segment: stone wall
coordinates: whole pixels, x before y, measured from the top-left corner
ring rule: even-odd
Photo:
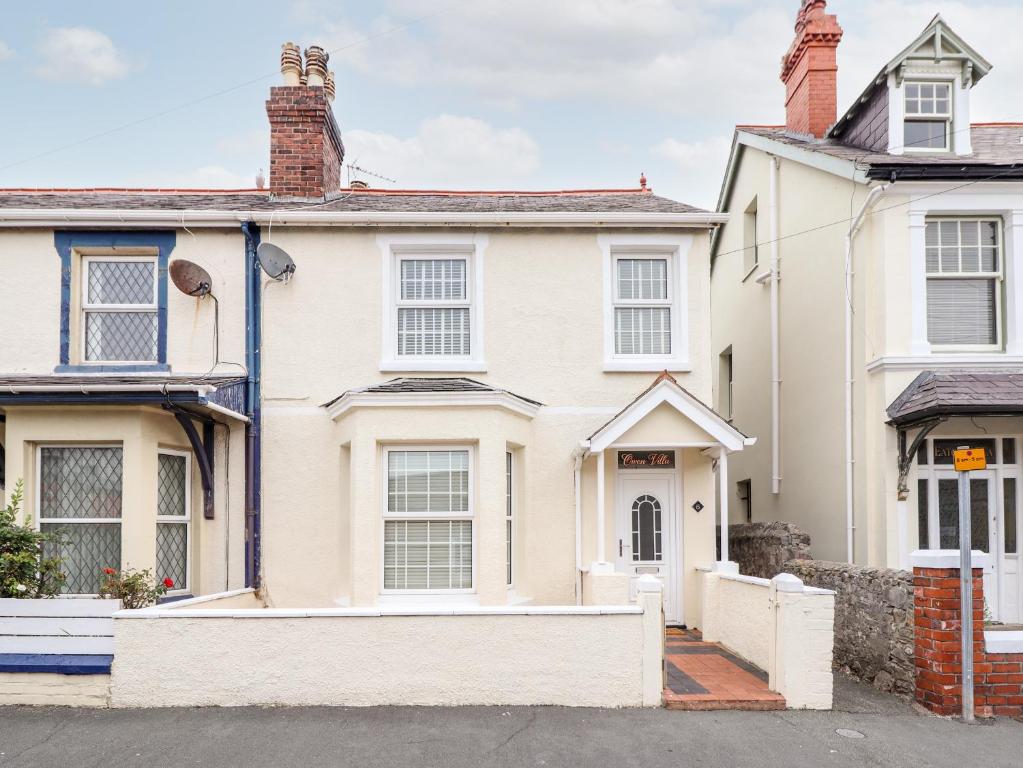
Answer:
[[[810,559],[810,536],[791,523],[785,522],[754,522],[729,525],[729,560],[738,562],[740,574],[769,579],[782,572],[786,561],[800,559]]]
[[[784,563],[783,570],[798,576],[805,584],[835,590],[834,661],[836,666],[884,691],[906,696],[913,695],[915,683],[914,650],[914,593],[913,574],[901,570],[873,568],[834,562],[797,559]]]

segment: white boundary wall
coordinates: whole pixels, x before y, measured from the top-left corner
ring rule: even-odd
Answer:
[[[663,622],[659,584],[656,591],[641,592],[636,606],[568,606],[500,608],[290,610],[254,608],[216,608],[217,600],[185,601],[174,606],[115,613],[116,654],[111,679],[111,704],[115,707],[282,705],[555,705],[617,707],[660,706],[663,686]],[[223,599],[237,603],[241,595],[229,592]]]
[[[704,642],[718,642],[767,672],[770,688],[785,697],[788,708],[797,709],[831,709],[833,680],[832,665],[834,638],[834,591],[803,586],[802,581],[790,574],[780,574],[771,580],[739,575],[735,563],[721,563],[717,570],[705,574],[702,601]]]

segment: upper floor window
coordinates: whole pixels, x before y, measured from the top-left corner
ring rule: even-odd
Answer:
[[[401,357],[450,357],[469,356],[471,351],[471,303],[468,279],[469,261],[467,257],[437,258],[400,257],[399,262],[399,279],[397,303],[397,354]]]
[[[624,257],[615,259],[614,334],[614,355],[668,356],[671,352],[671,329],[672,297],[670,283],[670,259],[666,256],[657,258],[644,258]]]
[[[950,129],[952,117],[951,84],[946,82],[906,82],[904,86],[904,148],[909,151],[916,150],[948,150],[950,146]]]
[[[1003,269],[1001,223],[998,219],[963,219],[941,218],[926,220],[925,231],[927,290],[927,323],[928,341],[934,345],[953,345],[959,347],[997,348],[1001,346],[1001,317]]]
[[[755,196],[745,211],[743,218],[743,236],[744,276],[748,276],[759,264],[759,256],[757,234],[757,227],[758,211],[757,200]]]
[[[82,258],[82,360],[87,363],[100,362],[156,362],[158,357],[157,257],[90,257]]]

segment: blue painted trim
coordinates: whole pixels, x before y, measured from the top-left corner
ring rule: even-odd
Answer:
[[[29,673],[53,673],[69,675],[82,675],[109,674],[113,660],[113,655],[24,654],[0,654],[0,672]]]
[[[169,230],[151,230],[147,231],[55,231],[54,244],[61,261],[61,298],[59,366],[55,370],[61,372],[97,371],[102,372],[127,372],[155,370],[167,370],[167,304],[168,288],[167,284],[169,257],[176,244],[176,232]],[[93,366],[69,366],[70,351],[71,263],[72,250],[82,247],[106,248],[125,247],[156,248],[158,261],[157,276],[157,299],[158,337],[157,364],[162,367],[108,365],[99,367]]]

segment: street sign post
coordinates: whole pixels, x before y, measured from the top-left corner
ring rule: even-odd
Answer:
[[[962,716],[965,722],[974,722],[974,667],[973,644],[972,545],[971,536],[972,528],[970,474],[971,470],[982,470],[986,468],[986,457],[984,449],[961,447],[953,452],[954,467],[958,474],[959,510],[961,620]]]

